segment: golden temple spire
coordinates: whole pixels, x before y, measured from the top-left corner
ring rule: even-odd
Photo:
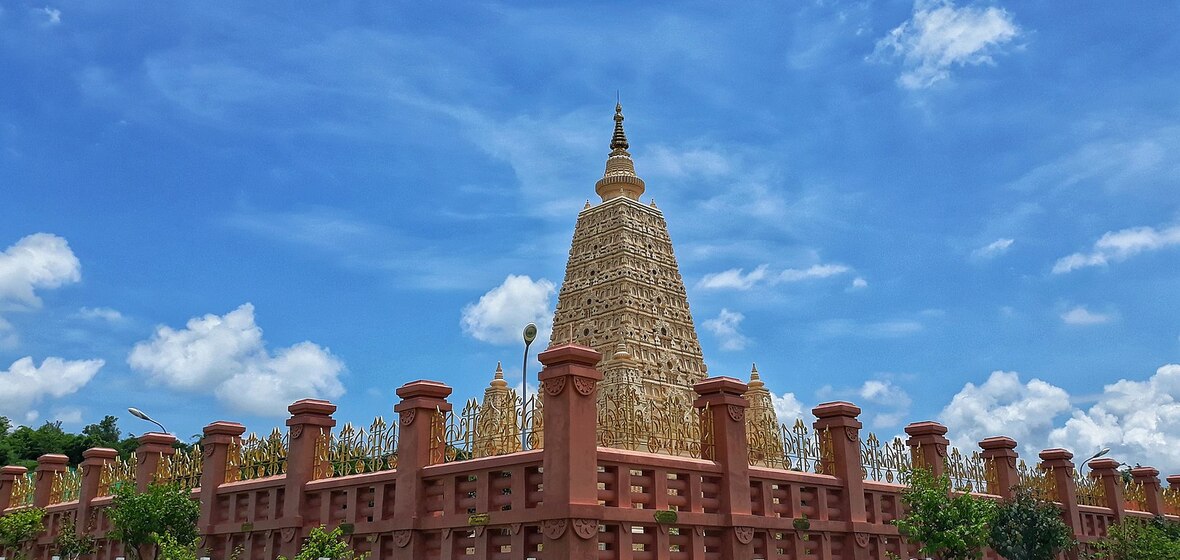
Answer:
[[[596,183],[595,189],[604,202],[617,197],[627,197],[637,201],[645,189],[644,181],[636,175],[634,163],[628,150],[629,146],[623,126],[624,117],[622,113],[621,104],[617,103],[614,119],[615,125],[610,145],[611,149],[603,178]]]

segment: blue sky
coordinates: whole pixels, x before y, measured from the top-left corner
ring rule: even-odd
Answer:
[[[60,419],[72,429],[115,413],[131,431],[146,430],[122,411],[142,407],[184,438],[215,419],[234,419],[260,431],[279,423],[285,401],[312,394],[338,402],[342,421],[389,414],[397,385],[420,377],[446,381],[461,399],[482,392],[498,360],[519,377],[520,349],[510,334],[527,319],[548,322],[576,217],[606,162],[616,90],[621,92],[636,169],[667,218],[711,373],[745,377],[755,361],[787,418],[829,399],[861,403],[866,424],[885,438],[916,420],[942,419],[960,446],[1000,432],[1024,441],[1023,454],[1060,444],[1083,456],[1110,445],[1116,457],[1180,473],[1180,195],[1179,10],[1173,2],[1064,6],[1058,2],[921,2],[523,5],[336,4],[316,8],[277,3],[0,3],[0,412],[24,423]]]

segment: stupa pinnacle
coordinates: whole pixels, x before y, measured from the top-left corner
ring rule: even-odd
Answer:
[[[579,213],[553,323],[550,345],[573,343],[592,347],[604,355],[599,367],[606,375],[598,393],[600,404],[623,392],[642,400],[684,400],[691,403],[691,384],[706,378],[706,367],[664,217],[659,209],[638,201],[646,186],[637,175],[623,127],[622,107],[616,104],[615,123],[605,173],[595,187],[603,202],[588,206]]]

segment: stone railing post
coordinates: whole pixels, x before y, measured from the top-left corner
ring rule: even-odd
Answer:
[[[199,531],[204,535],[212,534],[213,526],[219,520],[215,512],[218,488],[226,481],[228,456],[229,452],[240,444],[242,435],[246,430],[243,425],[235,422],[217,421],[204,427],[201,445],[203,454],[200,493],[200,514],[198,522]]]
[[[983,439],[979,444],[986,467],[992,470],[994,481],[996,487],[987,489],[989,493],[997,495],[1004,499],[1012,498],[1014,494],[1013,488],[1019,484],[1019,474],[1017,468],[1018,454],[1015,450],[1017,446],[1017,442],[1011,438],[1000,436]]]
[[[1148,512],[1158,516],[1165,513],[1162,497],[1162,490],[1159,478],[1159,470],[1152,467],[1137,467],[1130,470],[1134,481],[1142,487],[1145,501],[1141,506],[1147,508]]]
[[[545,519],[542,523],[543,545],[542,559],[589,559],[598,557],[598,526],[604,510],[597,502],[597,385],[604,375],[595,366],[601,359],[601,354],[590,348],[574,345],[563,345],[548,349],[537,356],[544,367],[538,376],[544,400],[544,419],[543,474]]]
[[[58,454],[46,454],[38,457],[38,464],[35,470],[35,485],[33,507],[44,508],[50,504],[52,486],[54,475],[67,470],[69,460],[67,456]]]
[[[395,546],[392,557],[397,560],[419,560],[427,557],[424,539],[416,530],[425,513],[425,488],[421,473],[422,469],[431,464],[434,447],[432,432],[438,411],[445,413],[451,411],[452,406],[446,399],[452,392],[451,388],[439,382],[417,380],[406,384],[396,390],[396,394],[402,400],[393,408],[399,415],[399,432],[397,442],[397,459],[394,511],[392,527]],[[446,449],[440,448],[438,453],[444,453]],[[438,444],[445,447],[445,441]]]
[[[1073,454],[1065,449],[1054,448],[1040,452],[1041,466],[1047,476],[1052,477],[1056,491],[1056,499],[1061,505],[1064,520],[1071,529],[1076,538],[1083,535],[1083,529],[1081,525],[1077,499],[1077,491],[1074,466],[1072,460]]]
[[[910,436],[906,442],[911,448],[913,462],[915,467],[922,466],[931,471],[935,477],[941,477],[945,472],[945,462],[949,440],[944,436],[948,431],[947,427],[935,422],[927,421],[911,423],[905,427],[905,432]]]
[[[79,536],[87,534],[93,529],[91,515],[91,503],[98,496],[101,478],[104,465],[116,461],[119,453],[114,449],[106,448],[91,448],[83,451],[83,460],[80,466],[81,472],[81,479],[77,515],[75,525],[76,531]]]
[[[27,471],[26,467],[16,466],[5,466],[0,469],[0,512],[11,506],[11,501],[15,480],[26,475]]]
[[[694,384],[693,389],[699,396],[694,403],[695,407],[702,410],[708,407],[709,416],[703,419],[711,430],[714,441],[714,459],[722,469],[720,496],[720,513],[730,516],[733,527],[723,530],[721,543],[721,558],[730,559],[751,558],[753,554],[753,527],[742,522],[742,518],[750,516],[752,512],[749,466],[749,448],[745,418],[749,402],[743,395],[748,389],[747,384],[731,377],[713,377]]]
[[[135,481],[137,492],[144,492],[153,481],[163,456],[176,453],[173,445],[177,440],[171,434],[152,432],[143,434],[138,438],[139,444],[136,450],[137,465],[135,467]]]
[[[1169,490],[1173,492],[1180,492],[1180,475],[1170,475],[1165,478],[1169,486]],[[1175,503],[1171,503],[1165,500],[1165,504],[1171,509],[1171,514],[1174,515],[1180,516],[1180,502]],[[3,499],[2,491],[0,491],[0,500]]]
[[[862,409],[849,402],[838,401],[821,404],[813,409],[812,413],[817,419],[813,425],[817,433],[827,432],[831,447],[833,465],[830,473],[840,479],[844,487],[841,509],[845,510],[853,532],[845,539],[845,550],[852,550],[852,559],[866,560],[870,557],[867,545],[869,538],[864,486],[864,473],[859,432],[863,424],[857,419]]]
[[[1122,476],[1118,469],[1120,462],[1110,458],[1101,458],[1088,461],[1088,465],[1091,469],[1089,475],[1103,490],[1107,507],[1111,509],[1116,521],[1121,521],[1125,516],[1126,509],[1125,504],[1124,487],[1122,481]]]
[[[305,485],[313,480],[317,463],[316,452],[317,442],[328,435],[337,422],[331,417],[338,407],[330,402],[318,399],[302,399],[288,406],[291,417],[285,422],[288,429],[288,448],[284,486],[284,495],[281,538],[278,553],[289,558],[297,555],[305,531],[302,513],[306,500]]]

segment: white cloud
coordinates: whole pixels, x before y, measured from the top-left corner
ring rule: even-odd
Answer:
[[[850,285],[850,289],[857,290],[864,289],[868,287],[868,283],[866,279],[858,276],[859,277],[854,278]]]
[[[902,58],[904,70],[898,79],[898,84],[907,89],[922,89],[948,78],[952,66],[994,64],[992,56],[1000,52],[1000,47],[1014,39],[1020,31],[1010,14],[998,7],[977,8],[969,6],[958,8],[949,0],[916,0],[912,17],[878,41],[870,59],[884,61]]]
[[[100,320],[112,323],[122,323],[126,318],[117,310],[111,308],[101,307],[95,308],[87,307],[83,307],[78,310],[77,316],[83,319],[92,320]]]
[[[1014,239],[1008,238],[1001,238],[983,247],[978,248],[972,252],[972,257],[979,260],[988,259],[996,257],[1005,254],[1010,248],[1014,242]]]
[[[867,419],[870,426],[876,428],[894,427],[903,423],[909,415],[912,399],[904,389],[887,380],[868,380],[858,389],[857,394],[861,401],[869,404]]]
[[[485,293],[477,302],[466,305],[462,310],[461,325],[465,333],[479,340],[495,344],[522,344],[521,334],[525,325],[530,322],[536,323],[539,331],[538,340],[548,339],[552,324],[552,308],[550,301],[556,290],[554,283],[544,278],[534,281],[528,276],[508,275],[502,284]]]
[[[66,424],[80,424],[83,418],[81,408],[69,408],[57,409],[53,411],[53,420],[59,422]]]
[[[42,18],[42,25],[47,26],[53,26],[61,23],[61,10],[47,6],[41,8],[32,10],[38,17]]]
[[[0,308],[39,308],[42,302],[35,292],[39,289],[50,289],[81,280],[81,265],[65,239],[49,233],[35,233],[21,239],[0,254]]]
[[[57,357],[50,357],[43,360],[40,366],[35,365],[32,357],[25,357],[16,361],[5,371],[0,371],[0,415],[22,420],[30,424],[40,416],[34,407],[46,398],[58,398],[74,393],[86,385],[105,364],[104,360],[99,359],[83,360],[67,360]]]
[[[151,339],[137,343],[127,358],[132,368],[144,373],[153,381],[175,389],[200,393],[211,392],[235,410],[264,415],[282,416],[291,402],[308,397],[337,398],[346,392],[339,379],[345,365],[327,349],[306,341],[278,350],[272,357],[262,337],[262,329],[255,324],[254,307],[247,303],[222,316],[211,314],[190,319],[184,329],[177,330],[164,325],[158,326]]]
[[[843,274],[851,270],[849,267],[837,264],[817,264],[805,269],[786,269],[779,275],[779,279],[784,282],[793,282],[811,279],[827,278],[833,276]]]
[[[1069,448],[1083,458],[1094,451],[1106,447],[1113,449],[1110,456],[1131,464],[1139,463],[1156,467],[1168,474],[1180,472],[1180,445],[1175,444],[1180,437],[1180,364],[1167,364],[1157,369],[1154,375],[1145,381],[1120,380],[1105,387],[1097,402],[1087,410],[1075,410],[1063,426],[1053,430],[1049,436],[1050,445]]]
[[[1023,456],[1032,457],[1045,447],[1055,417],[1071,410],[1070,397],[1065,390],[1037,379],[1022,384],[1018,372],[994,371],[982,385],[967,383],[941,412],[938,419],[950,429],[948,435],[961,450],[975,450],[979,441],[988,437],[1003,435],[1014,438],[1021,446]]]
[[[1092,312],[1088,310],[1083,306],[1077,306],[1061,314],[1061,318],[1064,323],[1070,325],[1076,325],[1080,326],[1101,324],[1109,322],[1114,318],[1112,314],[1105,314]]]
[[[685,148],[675,149],[661,145],[652,146],[644,155],[643,164],[649,176],[665,176],[673,178],[682,178],[687,176],[696,175],[707,177],[722,175],[730,172],[731,166],[725,155],[713,150],[701,148]]]
[[[1051,270],[1055,275],[1090,266],[1105,266],[1109,263],[1121,261],[1141,253],[1180,245],[1180,225],[1174,225],[1160,230],[1150,227],[1136,227],[1106,233],[1095,243],[1092,251],[1088,253],[1075,253],[1059,259]]]
[[[924,329],[924,325],[919,321],[902,319],[868,323],[860,323],[845,319],[831,319],[820,322],[817,326],[816,333],[828,336],[859,336],[869,338],[895,338],[907,336],[920,332]]]
[[[759,266],[747,274],[743,274],[743,269],[738,268],[705,275],[697,286],[706,289],[729,289],[746,290],[752,287],[767,276],[767,264]]]
[[[771,397],[774,409],[779,422],[791,426],[799,419],[804,418],[805,413],[805,409],[803,405],[792,391],[781,395],[772,393]]]
[[[744,318],[743,314],[723,308],[717,317],[703,322],[702,327],[711,332],[721,340],[721,349],[727,351],[735,351],[744,349],[749,341],[739,330],[740,324]]]

